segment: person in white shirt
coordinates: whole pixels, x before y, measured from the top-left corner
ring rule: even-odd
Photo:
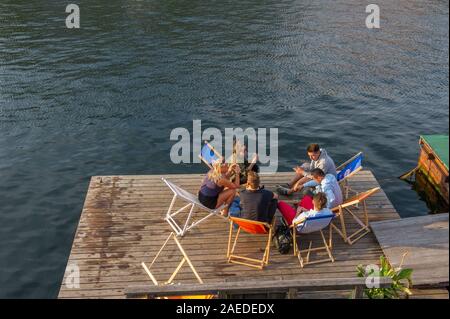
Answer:
[[[327,206],[327,197],[324,193],[320,192],[315,194],[313,198],[313,202],[314,208],[309,210],[301,206],[298,207],[297,210],[282,200],[278,202],[278,208],[281,213],[288,224],[291,225],[295,222],[300,222],[298,227],[302,227],[302,222],[306,220],[306,218],[313,217],[317,217],[329,215],[333,214],[331,210]]]

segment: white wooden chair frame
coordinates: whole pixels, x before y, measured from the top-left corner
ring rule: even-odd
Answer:
[[[169,225],[173,230],[177,236],[184,236],[186,232],[190,230],[214,215],[216,215],[224,218],[220,213],[226,206],[225,204],[218,208],[213,210],[206,207],[202,205],[194,195],[186,191],[180,187],[168,181],[164,178],[162,179],[171,190],[174,194],[170,205],[165,218]],[[195,212],[196,207],[197,208],[204,211],[208,213],[207,215],[200,219],[196,221],[191,221]],[[179,213],[188,211],[188,215],[183,225],[179,225],[177,222],[174,218],[175,218]],[[190,203],[177,210],[173,213],[174,206],[178,198],[179,198]]]
[[[334,262],[335,260],[332,254],[333,243],[332,230],[333,232],[332,221],[328,227],[329,229],[329,236],[328,241],[324,234],[323,230],[319,230],[324,246],[320,246],[312,249],[312,239],[309,243],[308,249],[300,250],[300,246],[297,242],[297,237],[301,236],[306,234],[301,234],[297,233],[297,228],[298,224],[305,221],[300,221],[295,223],[290,226],[292,234],[293,242],[293,248],[294,256],[298,257],[301,268],[304,268],[305,265],[321,263],[328,262]],[[327,252],[328,258],[317,259],[313,261],[310,261],[310,256],[311,252],[322,251],[324,250]],[[307,253],[305,257],[302,256],[303,253]]]
[[[191,269],[199,283],[203,285],[203,282],[193,265],[188,256],[181,245],[179,241],[173,232],[171,232],[166,240],[156,255],[153,259],[150,265],[148,267],[143,261],[141,264],[145,271],[152,281],[156,286],[172,284],[173,281],[180,270],[185,263],[187,263]],[[162,284],[160,284],[150,270],[164,249],[171,238],[174,240],[183,257],[178,265],[174,271],[171,275],[169,279]]]
[[[343,239],[347,244],[352,245],[357,241],[366,235],[371,232],[369,225],[369,218],[367,208],[366,199],[373,195],[375,193],[380,190],[380,187],[376,187],[365,192],[357,194],[357,195],[347,200],[342,204],[332,209],[332,210],[340,220],[341,228],[340,230],[336,225],[332,224],[332,226]],[[347,234],[347,228],[345,222],[345,215],[347,213],[359,224],[360,228],[358,229],[350,235]],[[351,208],[355,207],[359,209],[359,204],[362,204],[363,222],[358,215]]]
[[[234,217],[230,217],[230,223],[228,243],[227,254],[228,263],[232,263],[239,264],[259,269],[263,269],[264,267],[268,265],[270,253],[270,249],[272,241],[272,236],[276,219],[274,217],[272,223],[270,224],[263,222],[248,220]],[[268,236],[268,238],[264,250],[263,257],[259,259],[236,255],[234,253],[239,237],[241,231],[241,227],[239,226],[233,242],[233,235],[234,221],[238,221],[240,220],[245,221],[246,223],[265,226],[269,231],[265,234],[255,234],[258,235],[264,235]]]
[[[363,169],[362,165],[341,180],[339,181],[339,185],[342,187],[343,191],[344,199],[348,199],[349,197],[350,192],[351,192],[357,196],[358,192],[352,189],[348,183],[348,179]],[[343,163],[338,167],[336,169],[338,172],[343,169],[346,165],[362,154],[362,152],[359,152],[351,158],[345,162]]]

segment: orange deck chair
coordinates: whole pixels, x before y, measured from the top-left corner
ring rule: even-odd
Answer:
[[[251,267],[262,269],[268,264],[273,231],[274,231],[275,217],[271,224],[266,223],[262,222],[239,218],[234,217],[230,217],[230,226],[228,243],[227,256],[229,263],[233,263],[245,265]],[[241,230],[247,233],[257,235],[262,235],[267,236],[267,241],[265,245],[264,253],[262,259],[248,258],[250,257],[236,255],[234,253],[239,237]],[[238,227],[235,237],[233,242],[233,233],[234,225],[235,223]]]
[[[351,245],[366,235],[370,232],[369,223],[369,218],[367,208],[366,200],[371,196],[380,190],[380,187],[377,187],[358,194],[348,199],[342,204],[332,209],[332,210],[336,215],[339,219],[341,226],[340,230],[333,222],[332,226],[343,239],[347,243]],[[356,222],[360,226],[355,232],[350,235],[347,234],[347,229],[345,221],[345,214],[348,213]],[[361,214],[359,204],[362,204],[362,209],[363,221],[358,217],[358,213]]]

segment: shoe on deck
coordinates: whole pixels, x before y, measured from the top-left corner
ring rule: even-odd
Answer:
[[[280,195],[289,196],[291,195],[290,190],[289,188],[284,187],[280,185],[277,188],[277,193]]]

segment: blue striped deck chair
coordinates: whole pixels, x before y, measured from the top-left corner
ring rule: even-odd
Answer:
[[[337,177],[336,175],[337,180],[343,189],[344,198],[347,199],[349,195],[350,191],[356,194],[358,193],[350,188],[348,181],[349,178],[359,172],[362,168],[363,153],[360,152],[342,164],[337,168]]]
[[[298,257],[300,265],[302,268],[306,265],[327,262],[334,262],[335,260],[332,254],[332,249],[333,245],[332,238],[332,222],[335,217],[335,214],[326,214],[328,215],[309,217],[305,219],[297,221],[290,226],[292,232],[294,255]],[[309,234],[319,232],[324,245],[318,247],[312,248],[312,240],[309,241],[309,248],[301,250],[300,245],[297,241],[297,236]],[[310,261],[311,252],[317,252],[319,251],[325,251],[329,257]],[[327,241],[323,231],[325,228],[329,228],[329,237]],[[305,257],[301,254],[306,254]]]
[[[205,141],[203,146],[199,155],[199,158],[211,169],[213,169],[212,164],[219,161],[222,162],[223,158],[219,152],[211,145],[206,141]]]

